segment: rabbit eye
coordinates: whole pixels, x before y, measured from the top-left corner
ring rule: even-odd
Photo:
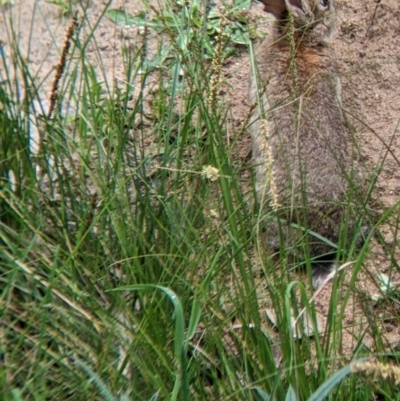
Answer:
[[[323,9],[327,9],[329,6],[329,0],[320,0],[320,5],[321,5]]]

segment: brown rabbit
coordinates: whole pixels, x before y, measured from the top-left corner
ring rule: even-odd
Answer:
[[[260,100],[252,116],[250,128],[255,166],[257,199],[264,211],[275,211],[279,219],[270,219],[265,225],[268,246],[277,249],[283,244],[292,248],[292,253],[313,258],[313,285],[317,288],[334,266],[336,250],[332,244],[337,245],[340,237],[339,232],[347,218],[346,210],[349,182],[352,178],[351,139],[344,124],[341,111],[340,84],[333,50],[330,43],[335,23],[335,0],[262,0],[265,11],[274,15],[276,19],[273,31],[262,44],[257,53],[258,79],[252,79],[250,87],[250,103]],[[351,239],[353,229],[351,219],[347,226],[347,236]],[[299,242],[306,242],[307,247],[299,246]]]

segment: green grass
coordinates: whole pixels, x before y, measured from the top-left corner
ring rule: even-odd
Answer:
[[[235,34],[248,35],[248,22],[237,10],[229,10],[226,35],[219,35],[213,10],[171,2],[129,49],[124,49],[125,84],[111,91],[97,71],[85,58],[88,43],[94,42],[93,32],[75,33],[60,85],[60,102],[49,119],[46,111],[33,114],[32,103],[39,104],[39,86],[14,41],[1,78],[0,147],[0,287],[1,327],[0,392],[3,400],[162,400],[217,399],[230,400],[307,400],[320,387],[313,400],[328,396],[336,400],[399,399],[396,387],[380,379],[373,385],[349,373],[349,361],[374,354],[383,361],[398,360],[394,349],[389,356],[373,314],[369,325],[375,327],[375,353],[362,345],[362,330],[352,356],[341,354],[344,308],[354,296],[356,275],[368,253],[367,245],[356,257],[350,286],[344,285],[342,276],[335,281],[325,334],[295,340],[290,323],[291,308],[297,314],[305,307],[316,327],[315,308],[301,283],[290,281],[288,275],[277,275],[276,266],[263,257],[262,264],[255,256],[260,233],[257,216],[239,180],[241,166],[233,160],[233,140],[228,145],[226,119],[228,107],[214,92],[212,77],[217,78],[214,59],[232,57],[232,52],[248,51],[245,46],[239,47]],[[156,27],[166,39],[154,58],[146,53],[147,31]],[[280,332],[275,333],[264,320],[266,301],[276,311]],[[38,154],[31,150],[29,133],[37,129],[42,137]],[[155,74],[158,83],[153,89],[150,115],[144,115],[150,103],[145,94]],[[204,166],[215,166],[219,175],[216,180],[205,177]],[[395,244],[386,251],[396,271]],[[384,223],[398,213],[396,206],[382,217]],[[386,294],[385,303],[394,304],[396,294]],[[18,93],[21,86],[33,88],[23,97]],[[67,116],[62,110],[68,104],[75,106]],[[144,25],[142,16],[131,24]]]

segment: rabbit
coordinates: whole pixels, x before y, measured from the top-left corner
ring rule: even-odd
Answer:
[[[264,227],[268,247],[278,250],[283,244],[304,260],[306,252],[312,261],[313,287],[317,288],[323,283],[327,275],[335,268],[336,250],[329,242],[338,245],[341,226],[347,227],[347,238],[353,238],[354,224],[346,213],[349,185],[352,175],[352,144],[341,110],[341,86],[333,49],[330,44],[334,32],[336,11],[334,0],[262,0],[265,10],[276,18],[272,33],[265,39],[257,53],[258,80],[252,77],[250,84],[249,99],[254,106],[259,101],[250,119],[249,128],[252,140],[252,150],[255,169],[256,197],[262,211],[273,211],[277,218],[269,220]],[[307,246],[299,246],[299,241],[305,241]]]

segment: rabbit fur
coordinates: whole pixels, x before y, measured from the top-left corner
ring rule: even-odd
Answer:
[[[267,246],[278,250],[283,242],[286,247],[293,247],[302,238],[307,240],[307,251],[302,247],[293,252],[304,258],[304,252],[308,252],[310,257],[320,260],[312,265],[314,287],[318,287],[330,271],[334,268],[335,248],[329,245],[326,240],[338,245],[340,226],[346,220],[348,237],[352,236],[353,224],[346,216],[346,202],[352,168],[351,139],[345,126],[341,110],[341,87],[333,49],[329,43],[335,30],[335,0],[262,0],[266,12],[273,14],[276,19],[272,33],[263,42],[257,52],[258,79],[251,78],[249,96],[252,105],[259,101],[250,120],[253,158],[255,166],[256,194],[262,211],[274,211],[279,218],[270,220],[264,224]],[[315,234],[303,235],[307,229],[326,239],[321,241]]]

